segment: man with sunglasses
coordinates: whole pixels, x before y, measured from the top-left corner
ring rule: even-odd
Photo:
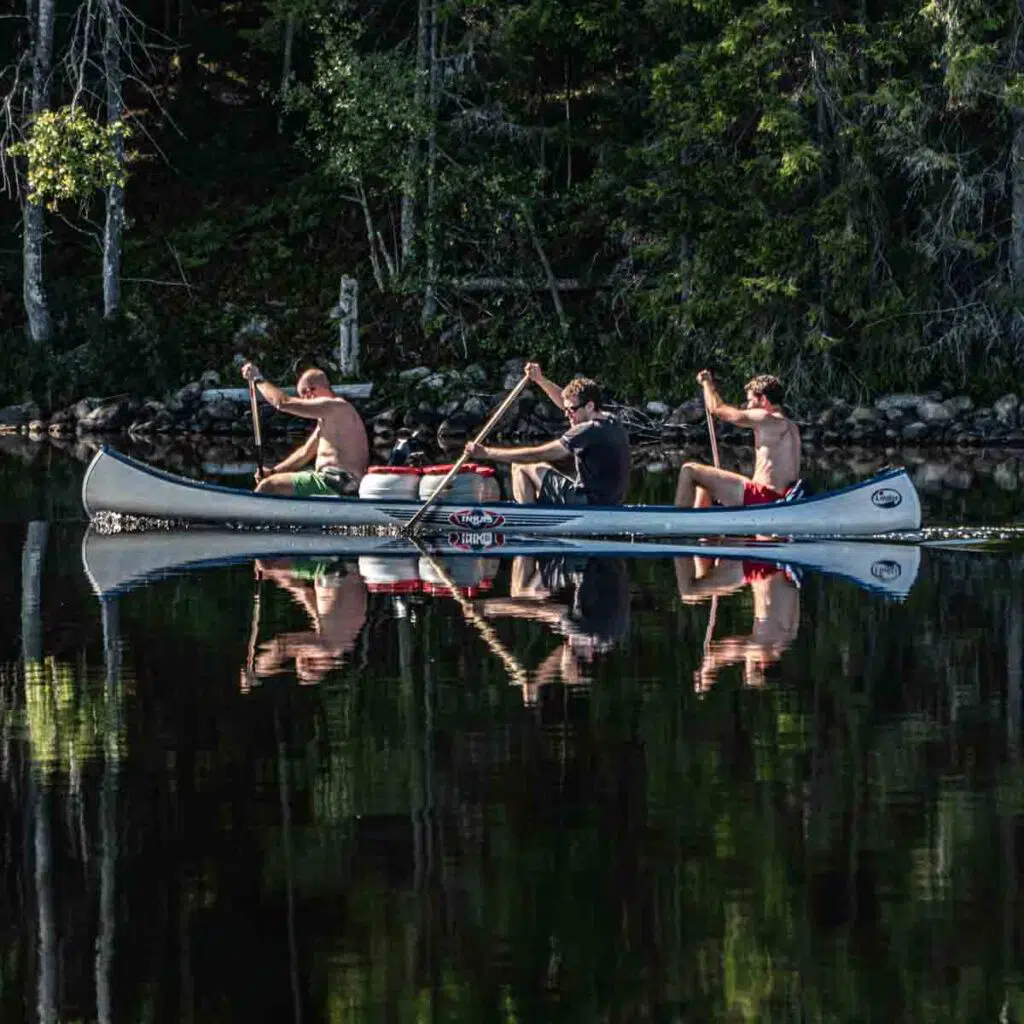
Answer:
[[[746,403],[744,408],[729,405],[721,399],[710,371],[706,369],[697,374],[697,381],[702,387],[705,406],[710,415],[729,423],[752,430],[754,434],[755,464],[751,478],[718,467],[688,462],[681,467],[675,497],[675,506],[701,508],[716,502],[724,506],[750,506],[783,500],[799,478],[801,455],[801,440],[798,426],[783,411],[784,389],[779,379],[766,373],[753,378],[745,385]]]
[[[257,493],[300,497],[354,495],[358,493],[359,482],[365,474],[369,459],[369,446],[365,427],[359,414],[348,401],[334,393],[324,372],[316,368],[306,369],[297,381],[297,397],[293,398],[264,378],[255,364],[248,362],[241,369],[243,379],[253,383],[258,391],[275,409],[300,418],[317,421],[317,426],[306,441],[262,476],[257,472]],[[303,469],[312,463],[313,469]]]
[[[562,389],[545,377],[538,363],[527,363],[525,372],[565,414],[570,428],[559,438],[540,445],[509,448],[470,443],[465,446],[470,458],[510,463],[514,500],[520,503],[618,505],[623,502],[628,487],[631,463],[627,432],[617,420],[601,409],[601,395],[599,385],[589,378],[577,377]],[[550,464],[571,459],[576,472],[569,476]]]

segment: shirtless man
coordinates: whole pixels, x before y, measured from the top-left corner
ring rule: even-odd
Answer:
[[[731,636],[716,640],[710,637],[711,623],[699,669],[694,674],[695,691],[706,692],[713,685],[720,670],[731,664],[742,664],[744,684],[749,687],[763,687],[768,669],[779,662],[798,634],[800,619],[800,590],[792,571],[778,565],[758,561],[722,559],[709,563],[707,559],[684,556],[674,560],[679,598],[688,605],[735,593],[749,584],[753,600],[753,621],[750,633]]]
[[[726,404],[719,396],[710,371],[702,370],[696,377],[702,386],[705,405],[710,414],[724,421],[754,431],[755,467],[752,478],[718,468],[697,463],[685,463],[680,471],[675,498],[675,506],[700,508],[710,506],[714,500],[726,506],[763,504],[781,500],[799,477],[801,444],[798,427],[782,412],[783,388],[777,377],[766,375],[755,376],[745,387],[747,401],[745,410]]]
[[[356,409],[343,398],[335,395],[324,372],[314,367],[303,372],[297,382],[297,398],[293,398],[264,378],[255,364],[248,362],[241,369],[243,379],[254,383],[258,391],[274,408],[294,416],[317,421],[317,426],[307,441],[263,475],[257,474],[257,493],[304,497],[358,494],[359,482],[365,474],[369,459],[369,447],[365,427]],[[313,470],[302,469],[315,459]]]

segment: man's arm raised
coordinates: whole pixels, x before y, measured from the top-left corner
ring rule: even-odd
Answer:
[[[752,429],[764,420],[767,414],[762,410],[758,409],[754,410],[743,409],[724,402],[719,395],[710,371],[704,370],[697,375],[698,382],[702,385],[704,403],[711,415],[723,421],[738,426]]]
[[[529,362],[524,367],[525,374],[543,390],[549,399],[561,410],[563,405],[562,389],[544,376],[539,363]]]
[[[267,402],[277,410],[303,418],[316,420],[322,418],[341,399],[335,398],[310,398],[302,399],[291,397],[270,381],[265,379],[257,366],[250,362],[242,365],[241,374],[245,380],[252,383]]]

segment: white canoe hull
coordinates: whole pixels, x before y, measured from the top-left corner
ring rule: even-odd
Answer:
[[[672,506],[546,506],[496,502],[478,505],[436,502],[420,520],[424,531],[434,534],[457,530],[498,531],[535,535],[676,537],[681,536],[864,536],[919,529],[921,523],[920,501],[907,472],[895,468],[851,487],[798,500],[744,508],[679,509]],[[421,506],[421,501],[344,498],[299,498],[265,495],[191,480],[153,468],[107,448],[101,448],[87,468],[82,487],[83,506],[90,517],[103,512],[190,522],[316,527],[337,526],[402,527]]]
[[[401,537],[353,536],[196,528],[182,531],[148,531],[139,533],[105,534],[89,528],[82,541],[83,568],[96,594],[106,598],[149,581],[210,567],[234,564],[258,558],[369,558],[398,561],[415,558],[421,551],[413,541]],[[579,538],[536,539],[474,534],[457,535],[429,547],[431,554],[450,563],[458,559],[509,557],[517,556],[590,558],[594,557],[663,558],[698,555],[709,558],[731,558],[797,567],[843,577],[863,588],[901,601],[909,592],[918,574],[920,555],[919,545],[830,540],[778,542],[691,543],[608,541]]]

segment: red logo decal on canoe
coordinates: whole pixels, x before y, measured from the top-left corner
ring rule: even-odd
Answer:
[[[465,551],[480,551],[503,546],[505,542],[505,537],[502,533],[461,531],[463,532],[453,532],[448,535],[448,544],[455,548]]]
[[[467,529],[476,530],[497,528],[504,524],[505,520],[503,515],[481,508],[459,510],[450,514],[447,519],[454,526]]]

